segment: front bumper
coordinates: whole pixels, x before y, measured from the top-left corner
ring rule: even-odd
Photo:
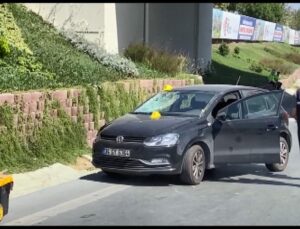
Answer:
[[[95,167],[103,169],[109,171],[118,173],[131,174],[143,174],[147,175],[154,174],[176,174],[180,173],[181,163],[182,157],[177,152],[177,145],[173,147],[149,147],[145,146],[141,143],[133,142],[135,143],[129,142],[117,143],[113,141],[101,140],[95,142],[93,146],[93,158],[92,162]],[[131,152],[129,157],[108,156],[103,154],[104,148],[129,149]],[[167,159],[169,163],[163,164],[156,164],[151,162],[152,159],[156,159],[158,158]]]

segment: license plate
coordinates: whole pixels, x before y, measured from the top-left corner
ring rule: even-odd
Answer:
[[[124,149],[119,149],[105,148],[103,152],[104,155],[112,156],[125,157],[130,157],[130,150]]]

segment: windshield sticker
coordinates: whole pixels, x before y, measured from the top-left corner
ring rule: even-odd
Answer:
[[[165,85],[163,89],[165,91],[172,91],[173,89],[174,88],[170,85]]]
[[[151,120],[156,120],[160,119],[161,115],[160,112],[156,111],[154,111],[153,113],[152,111],[151,117],[150,115]]]

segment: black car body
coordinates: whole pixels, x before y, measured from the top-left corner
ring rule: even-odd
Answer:
[[[265,163],[268,168],[273,171],[281,171],[286,167],[289,150],[291,146],[291,137],[285,112],[281,105],[282,91],[271,91],[253,87],[229,85],[200,85],[198,86],[188,86],[171,90],[187,100],[190,104],[184,109],[188,110],[190,106],[204,106],[198,114],[195,109],[193,113],[163,112],[160,118],[156,120],[150,118],[151,112],[139,112],[138,107],[135,112],[129,113],[107,124],[101,128],[93,145],[93,164],[109,174],[119,173],[144,174],[181,174],[185,182],[191,184],[198,184],[202,179],[205,170],[214,168],[217,164],[230,163]],[[198,91],[203,98],[204,93],[211,96],[204,105],[199,101],[195,101]],[[154,144],[165,144],[176,140],[176,144],[159,146]],[[281,152],[281,143],[285,151]],[[168,109],[176,104],[177,99]],[[182,103],[176,108],[182,107]],[[195,172],[194,168],[199,168]]]

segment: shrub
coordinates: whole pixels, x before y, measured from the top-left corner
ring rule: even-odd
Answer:
[[[278,67],[279,66],[283,64],[284,62],[283,60],[279,59],[272,59],[268,58],[264,58],[259,61],[259,62],[266,70],[270,70],[275,69],[275,71]]]
[[[185,70],[185,69],[187,65],[187,59],[182,55],[178,55],[169,53],[165,51],[155,49],[155,48],[141,44],[130,44],[124,52],[125,57],[129,58],[134,61],[140,63],[144,64],[158,71],[173,75],[175,75]]]
[[[279,52],[273,49],[266,47],[264,47],[264,51],[265,51],[276,57],[281,58],[282,56],[283,55]]]
[[[227,56],[228,55],[230,51],[229,47],[226,43],[222,42],[219,47],[219,53],[223,56]]]
[[[249,69],[252,71],[254,71],[258,73],[262,72],[263,68],[262,65],[254,62],[250,65]]]
[[[8,41],[4,36],[0,36],[0,56],[2,59],[5,55],[6,56],[10,54],[10,49]]]
[[[234,48],[234,53],[238,55],[240,52],[240,48],[238,46]]]
[[[295,70],[295,66],[289,63],[287,63],[280,59],[274,59],[264,58],[259,61],[259,62],[265,69],[270,71],[271,70],[273,69],[280,72],[282,74],[290,74]]]
[[[285,57],[287,60],[296,64],[300,64],[300,54],[296,53],[288,53],[290,54],[286,54]]]
[[[88,41],[82,36],[79,35],[75,32],[71,30],[64,30],[60,32],[64,36],[78,49],[86,53],[97,60],[99,63],[105,66],[123,74],[131,76],[135,76],[139,75],[138,69],[137,68],[133,62],[125,58],[120,56],[117,54],[111,54],[107,53],[104,49],[100,47],[96,43]]]

